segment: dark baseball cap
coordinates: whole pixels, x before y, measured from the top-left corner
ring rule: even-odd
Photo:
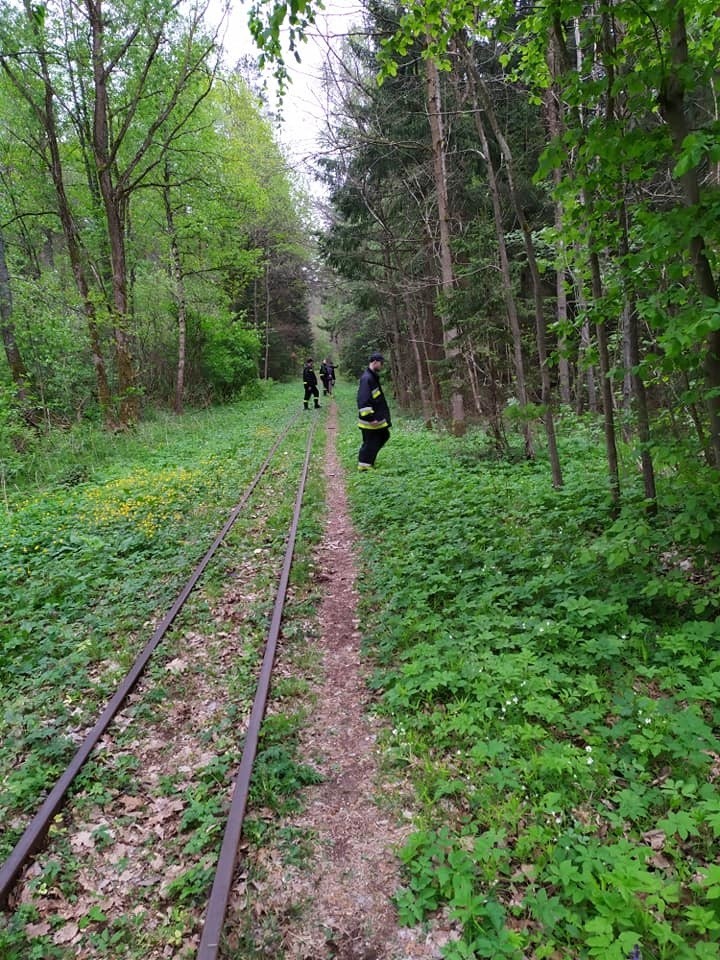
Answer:
[[[385,358],[380,352],[375,352],[370,355],[369,362],[378,361],[385,362]]]

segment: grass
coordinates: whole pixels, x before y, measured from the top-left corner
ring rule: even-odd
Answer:
[[[657,448],[660,512],[646,514],[632,450],[623,450],[623,509],[617,518],[611,513],[599,424],[566,415],[558,426],[566,487],[552,491],[547,463],[496,460],[479,431],[459,440],[428,432],[414,421],[398,421],[373,473],[356,475],[357,432],[351,387],[340,387],[341,451],[363,554],[360,577],[367,654],[373,659],[377,709],[387,717],[386,759],[415,785],[418,813],[415,831],[402,852],[406,880],[396,899],[402,923],[426,923],[443,909],[462,927],[462,939],[446,945],[446,958],[624,960],[638,948],[644,960],[708,960],[720,957],[720,874],[716,854],[720,828],[720,539],[718,478],[670,449]],[[275,388],[264,401],[155,423],[111,447],[87,442],[71,484],[62,456],[8,488],[0,554],[1,686],[4,707],[0,805],[6,852],[42,792],[73,751],[73,734],[88,721],[216,532],[269,446],[277,423],[297,404],[296,390]],[[313,773],[298,763],[294,746],[306,706],[305,680],[315,665],[310,643],[316,595],[312,554],[323,521],[322,446],[318,438],[281,649],[293,666],[280,686],[264,732],[248,830],[252,843],[279,843],[290,863],[309,856],[309,837],[277,834],[272,817],[293,808]],[[207,887],[213,832],[222,815],[213,798],[228,769],[209,763],[191,783],[169,777],[161,787],[168,797],[181,796],[186,820],[179,842],[191,846],[196,865],[178,878],[152,942],[181,943]],[[236,563],[256,564],[260,583],[268,579],[264,564],[279,553],[294,487],[287,480],[301,453],[291,446],[273,482],[278,509],[262,528],[262,543],[247,550],[256,529],[251,516],[240,521],[182,621],[221,631],[214,608]],[[141,923],[103,920],[101,903],[85,922],[99,956],[139,957],[144,950]],[[0,945],[13,960],[68,956],[49,939],[24,939],[23,925],[37,920],[29,903],[0,932]],[[229,682],[241,712],[250,694],[247,677],[270,605],[260,592],[248,614],[249,645]],[[231,941],[238,956],[271,955],[280,941],[270,916],[265,929],[233,925]],[[157,671],[157,697],[145,719],[160,716],[174,681]],[[130,791],[135,770],[129,760],[113,769],[111,789]],[[232,747],[234,716],[208,731],[208,741]],[[62,881],[71,887],[76,866],[69,853]],[[38,884],[58,883],[50,862]],[[103,803],[88,777],[89,800]],[[59,824],[55,844],[66,843]]]
[[[70,486],[34,476],[13,491],[0,535],[4,548],[0,565],[0,601],[5,622],[0,659],[3,703],[0,809],[5,827],[0,845],[0,857],[5,858],[43,794],[75,751],[78,733],[87,726],[215,536],[267,452],[282,423],[296,412],[296,390],[275,386],[262,403],[244,404],[191,416],[142,428],[99,458],[96,446],[84,472],[88,479]],[[267,623],[304,450],[306,430],[291,432],[257,498],[269,489],[270,508],[252,502],[236,524],[149,667],[146,695],[135,710],[135,723],[161,732],[168,705],[184,696],[186,674],[167,673],[165,664],[173,655],[173,641],[189,627],[203,632],[206,642],[222,652],[224,623],[217,607],[240,565],[255,578],[243,611],[244,654],[219,679],[227,686],[238,715],[219,716],[203,733],[209,748],[225,755],[225,764],[200,765],[190,777],[165,778],[159,789],[170,800],[180,799],[183,811],[176,854],[195,863],[169,886],[163,911],[169,925],[126,923],[89,917],[82,933],[87,947],[99,956],[140,956],[155,943],[182,941],[198,920],[194,912],[207,895],[215,848],[221,837],[228,772],[239,747],[238,724],[253,692],[252,680]],[[133,725],[112,734],[119,751],[111,761],[99,756],[87,766],[75,791],[74,814],[82,821],[119,794],[136,795],[136,764],[132,763],[138,729]],[[33,911],[21,910],[0,927],[0,952],[9,957],[66,957],[73,948],[61,948],[46,936],[27,937],[23,930]],[[66,825],[58,822],[51,837],[52,855],[44,860],[38,895],[58,878],[45,875],[54,862],[62,864],[62,895],[72,899],[78,860],[65,842]],[[284,781],[285,801],[290,803],[292,755],[268,757],[266,782]],[[314,519],[306,518],[306,551],[312,547]],[[94,833],[95,848],[112,841],[112,834]],[[315,510],[321,498],[317,484],[309,502]],[[291,689],[283,697],[291,704]]]

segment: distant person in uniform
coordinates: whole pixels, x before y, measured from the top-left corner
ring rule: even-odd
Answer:
[[[379,375],[384,365],[384,356],[376,352],[370,356],[368,366],[360,377],[357,396],[358,416],[358,425],[361,431],[362,441],[358,456],[358,471],[366,471],[374,467],[377,454],[389,439],[391,422],[389,408],[381,387]]]
[[[304,409],[309,409],[309,400],[311,396],[314,398],[314,407],[319,409],[319,399],[318,380],[313,368],[313,358],[308,358],[305,363],[303,370],[304,398]]]
[[[327,397],[330,392],[330,372],[327,367],[327,360],[324,360],[320,365],[320,378],[323,383],[323,396]]]
[[[321,363],[320,370],[320,377],[323,383],[324,389],[324,395],[330,395],[332,394],[336,378],[335,375],[334,365],[328,357]]]

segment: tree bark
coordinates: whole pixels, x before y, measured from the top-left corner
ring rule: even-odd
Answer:
[[[603,418],[611,496],[614,507],[618,509],[620,501],[620,487],[613,403],[612,384],[610,378],[610,367],[606,328],[604,322],[597,322],[595,326],[601,382],[601,393],[603,401]],[[598,255],[592,248],[591,242],[589,254],[591,270],[592,293],[596,302],[600,303],[603,297],[602,279]]]
[[[522,335],[513,287],[502,216],[499,187],[494,164],[478,101],[474,74],[470,60],[471,54],[465,42],[459,42],[459,48],[468,69],[467,75],[471,90],[471,100],[473,108],[473,118],[481,149],[485,160],[497,242],[502,290],[508,324],[511,332],[517,397],[522,408],[527,409],[529,402],[526,381],[522,339]],[[523,418],[522,426],[526,459],[535,459],[535,452],[531,427],[527,418]]]
[[[450,239],[449,211],[444,134],[439,76],[437,66],[430,57],[425,62],[426,75],[427,109],[431,135],[434,177],[437,201],[439,234],[438,255],[441,277],[441,288],[445,297],[450,297],[455,285]],[[447,322],[443,322],[443,340],[446,358],[450,368],[451,429],[454,435],[462,435],[466,429],[463,397],[459,371],[460,349],[457,343],[459,330],[454,326],[450,327]]]
[[[110,149],[109,122],[109,100],[108,89],[109,71],[105,64],[104,45],[104,19],[102,0],[85,0],[91,32],[94,91],[93,147],[101,196],[105,213],[111,261],[113,321],[120,406],[120,424],[125,427],[136,422],[139,417],[139,398],[137,390],[137,379],[130,346],[129,326],[130,316],[127,286],[127,272],[125,242],[125,198],[121,190],[114,187],[112,174],[113,162]]]
[[[171,199],[170,164],[166,161],[164,167],[163,198],[170,248],[170,256],[169,269],[177,313],[178,349],[174,398],[174,413],[179,416],[183,414],[184,408],[185,375],[186,361],[187,307],[183,270]]]
[[[558,488],[564,485],[555,434],[551,384],[547,350],[547,327],[541,281],[531,233],[516,184],[513,155],[499,125],[490,96],[473,60],[469,57],[468,66],[473,75],[478,93],[492,130],[505,162],[505,171],[514,211],[522,232],[525,250],[532,281],[537,346],[541,380],[541,397],[544,410],[543,416],[550,463],[553,487]]]
[[[685,109],[685,88],[683,74],[688,62],[688,44],[684,8],[677,0],[669,0],[669,7],[675,17],[671,34],[671,69],[661,86],[658,99],[662,116],[667,122],[676,151],[680,153],[684,139],[690,131]],[[720,330],[714,330],[709,334],[705,344],[704,372],[708,394],[707,401],[710,423],[710,439],[715,467],[720,468]],[[718,287],[708,258],[704,236],[694,234],[689,241],[689,250],[698,289],[702,296],[718,302]],[[691,208],[700,204],[700,185],[697,168],[691,168],[680,177],[686,205]]]
[[[638,432],[641,447],[640,454],[645,496],[648,506],[648,512],[654,514],[657,509],[657,496],[653,461],[650,446],[651,435],[650,430],[650,420],[645,385],[640,372],[640,342],[637,313],[634,300],[626,291],[625,314],[625,333],[627,357],[633,398],[637,416]],[[628,213],[624,200],[621,207],[621,244],[619,252],[622,258],[626,256],[629,248],[628,229]]]
[[[266,260],[264,274],[264,356],[263,379],[268,380],[270,344],[270,305],[271,301],[270,294],[270,265],[269,252]]]
[[[4,58],[0,57],[0,63],[17,91],[28,104],[39,122],[44,134],[44,147],[47,152],[46,158],[55,191],[59,216],[75,283],[79,293],[87,323],[93,365],[96,377],[98,401],[105,425],[110,428],[115,428],[112,399],[101,343],[96,311],[85,269],[81,242],[65,188],[55,110],[55,94],[45,53],[46,44],[40,32],[38,20],[30,3],[25,0],[25,11],[34,33],[37,48],[36,52],[42,80],[42,101],[38,102]]]
[[[428,386],[429,380],[429,372],[427,368],[427,356],[425,352],[421,352],[419,342],[420,336],[417,322],[410,311],[408,311],[409,332],[415,367],[416,378],[419,388],[423,417],[426,428],[431,429],[433,421],[433,409]]]

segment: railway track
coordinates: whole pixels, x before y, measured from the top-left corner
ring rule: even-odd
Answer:
[[[91,757],[97,758],[112,738],[113,725],[122,724],[124,710],[133,695],[138,702],[137,688],[155,653],[222,544],[261,483],[267,477],[280,446],[298,420],[294,418],[279,434],[262,464],[208,550],[192,572],[172,605],[160,622],[90,730],[85,736],[71,761],[40,806],[7,860],[0,868],[0,904],[6,911],[12,905],[14,892],[33,857],[42,850],[75,783]],[[285,550],[278,579],[275,598],[265,639],[265,648],[243,737],[244,743],[241,760],[232,788],[232,795],[197,952],[197,960],[213,960],[219,954],[226,912],[236,870],[236,863],[260,733],[269,693],[272,673],[280,632],[310,462],[316,422],[314,418],[310,426],[291,519],[285,540]],[[219,795],[227,790],[227,784],[217,783]],[[112,823],[103,828],[112,832]],[[76,839],[75,847],[83,845]]]

